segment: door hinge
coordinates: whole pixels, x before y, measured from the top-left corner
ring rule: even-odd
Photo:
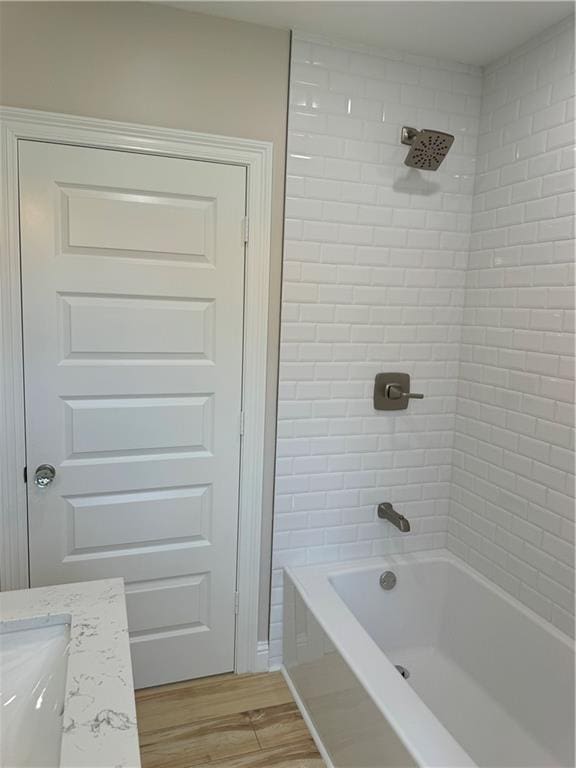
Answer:
[[[244,411],[240,411],[240,421],[239,432],[242,437],[244,435],[245,423],[245,416]]]
[[[24,483],[27,483],[27,467],[25,466],[23,470],[23,475]]]
[[[247,216],[243,218],[242,223],[242,233],[243,241],[244,243],[248,243],[249,239],[249,219]]]
[[[238,615],[239,611],[239,600],[240,596],[238,591],[235,591],[234,596],[234,611],[235,615]]]

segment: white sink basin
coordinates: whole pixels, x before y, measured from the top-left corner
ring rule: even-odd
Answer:
[[[70,616],[50,616],[48,624],[46,618],[0,622],[0,765],[10,768],[32,767],[57,768],[60,764],[60,755],[65,688],[70,634]]]
[[[0,592],[0,739],[0,768],[109,768],[119,766],[126,768],[141,768],[123,580],[110,579]]]

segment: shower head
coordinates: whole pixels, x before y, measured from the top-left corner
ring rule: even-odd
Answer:
[[[446,156],[454,140],[454,136],[447,133],[425,129],[420,131],[410,127],[402,127],[401,142],[410,146],[410,150],[405,160],[405,165],[419,169],[436,171]]]

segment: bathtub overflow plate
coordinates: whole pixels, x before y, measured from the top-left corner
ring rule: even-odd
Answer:
[[[386,571],[381,574],[379,582],[382,589],[386,590],[390,590],[394,588],[396,584],[397,579],[395,573],[391,571]]]

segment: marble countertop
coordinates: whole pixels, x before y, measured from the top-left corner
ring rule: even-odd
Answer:
[[[5,621],[34,619],[34,626],[53,623],[55,616],[70,615],[70,641],[63,720],[60,768],[139,768],[140,762],[134,693],[123,579],[110,579],[0,593],[0,617]]]

